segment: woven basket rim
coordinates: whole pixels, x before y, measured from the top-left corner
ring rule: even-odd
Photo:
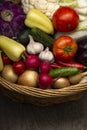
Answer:
[[[19,85],[14,83],[12,83],[6,80],[0,76],[0,85],[1,85],[7,89],[9,89],[11,91],[15,91],[21,94],[28,95],[30,95],[34,97],[48,98],[52,97],[50,98],[56,97],[60,97],[69,96],[75,94],[80,93],[87,90],[87,83],[77,84],[78,85],[73,85],[60,89],[45,89],[35,88],[28,86]]]

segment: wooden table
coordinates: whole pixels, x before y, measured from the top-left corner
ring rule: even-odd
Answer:
[[[13,102],[6,97],[0,95],[0,130],[87,130],[87,93],[85,93],[81,99],[77,101],[69,102],[61,104],[58,104],[53,106],[43,107],[39,107],[29,104],[22,104],[14,102]]]

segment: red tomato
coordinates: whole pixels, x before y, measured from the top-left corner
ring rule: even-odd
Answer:
[[[53,15],[53,20],[52,18],[54,27],[57,31],[65,32],[68,32],[73,30],[78,26],[79,22],[79,16],[75,10],[69,7],[61,7],[57,10],[56,11]]]
[[[19,75],[20,74],[22,74],[25,70],[25,63],[21,61],[16,61],[18,62],[14,62],[13,65],[13,69],[15,73]]]
[[[62,61],[67,62],[71,60],[72,60],[72,59],[75,55],[77,51],[78,47],[78,46],[75,40],[69,36],[61,36],[55,40],[53,44],[53,53],[56,58]]]

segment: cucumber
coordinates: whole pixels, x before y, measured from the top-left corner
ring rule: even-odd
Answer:
[[[25,46],[29,43],[29,39],[30,29],[28,28],[19,33],[17,37],[17,41],[24,45]]]
[[[49,75],[50,75],[54,78],[58,77],[59,76],[67,77],[68,76],[74,75],[80,72],[80,70],[76,67],[61,67],[63,68],[53,69],[49,71]]]
[[[46,47],[52,48],[53,42],[54,42],[54,38],[51,38],[53,37],[49,35],[43,31],[37,28],[32,28],[31,30],[31,34],[33,37],[35,41],[36,39],[36,41],[41,43]]]

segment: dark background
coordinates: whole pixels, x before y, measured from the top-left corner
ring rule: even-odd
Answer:
[[[82,97],[82,98],[77,101],[70,102],[59,104],[56,105],[43,107],[35,106],[31,104],[22,104],[15,102],[13,102],[9,99],[8,98],[1,95],[0,96],[0,130],[87,130],[87,93],[85,93]]]

